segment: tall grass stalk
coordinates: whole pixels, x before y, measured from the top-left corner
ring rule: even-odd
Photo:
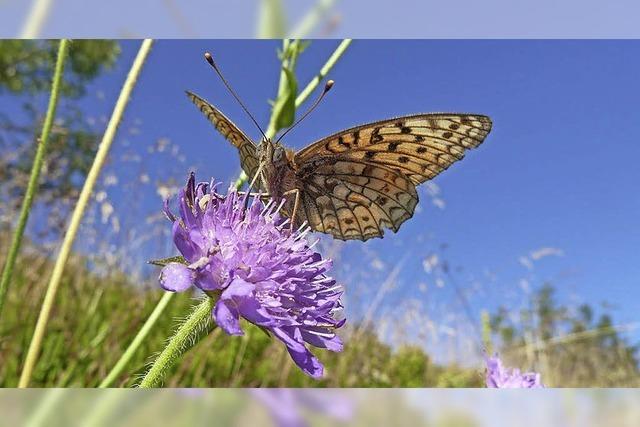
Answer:
[[[49,282],[45,297],[24,364],[19,383],[20,388],[28,387],[33,370],[38,358],[43,338],[63,272],[79,227],[96,181],[105,161],[133,89],[154,41],[148,39],[143,41],[141,46],[127,77],[117,101],[103,138],[100,144],[95,158],[82,189],[77,203],[75,207]]]
[[[514,347],[508,349],[509,352],[533,352],[544,351],[553,346],[557,345],[566,344],[582,340],[601,336],[615,332],[627,332],[632,331],[640,327],[640,322],[634,322],[626,324],[609,326],[607,327],[591,329],[579,332],[568,333],[561,336],[554,337],[544,340],[533,341],[522,346]]]
[[[162,297],[148,318],[131,343],[119,359],[114,367],[109,373],[105,379],[100,383],[99,388],[103,388],[110,387],[127,365],[150,331],[160,317],[171,300],[175,293],[167,292]]]
[[[21,244],[24,232],[38,184],[39,178],[47,148],[50,133],[56,112],[60,90],[61,83],[64,72],[64,63],[70,40],[62,39],[59,45],[55,69],[52,82],[51,93],[41,135],[37,142],[37,147],[24,199],[16,228],[14,233],[0,281],[0,317],[1,319],[4,301]]]

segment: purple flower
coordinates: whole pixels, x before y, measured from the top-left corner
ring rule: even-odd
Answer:
[[[232,190],[226,197],[215,193],[215,185],[204,183],[195,184],[195,177],[192,172],[184,190],[180,192],[179,208],[180,218],[176,218],[168,209],[168,201],[165,201],[165,213],[172,222],[174,243],[188,264],[171,263],[162,268],[159,285],[166,290],[180,292],[195,286],[217,300],[212,313],[217,324],[229,335],[243,335],[240,323],[240,317],[269,331],[285,344],[294,362],[306,373],[315,378],[323,376],[323,366],[304,344],[341,352],[343,345],[335,330],[343,325],[345,320],[338,321],[334,317],[335,312],[342,307],[340,300],[342,291],[335,281],[325,275],[331,264],[331,260],[325,260],[308,245],[304,237],[308,230],[289,232],[288,223],[277,213],[278,207],[273,201],[265,206],[255,199],[245,212],[243,197]]]
[[[521,374],[519,369],[504,367],[500,359],[497,355],[493,357],[485,357],[485,361],[487,369],[486,374],[486,386],[489,388],[543,388],[544,386],[541,382],[540,374],[533,372]]]

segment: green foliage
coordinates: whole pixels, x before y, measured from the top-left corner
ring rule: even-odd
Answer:
[[[268,129],[267,130],[267,136],[272,137],[280,130],[290,127],[294,123],[296,114],[296,100],[298,93],[298,84],[295,72],[297,61],[299,57],[305,50],[310,43],[297,40],[291,41],[283,40],[283,50],[278,52],[278,56],[282,64],[281,73],[277,97],[272,103],[272,112]]]
[[[183,256],[174,256],[172,257],[171,257],[149,261],[149,265],[150,264],[162,267],[167,265],[171,263],[180,263],[186,265],[188,265],[188,263]]]
[[[56,57],[57,47],[57,41],[3,40],[0,43],[0,95],[4,90],[14,94],[35,94],[49,91]],[[97,77],[104,69],[112,67],[121,51],[116,41],[102,40],[77,40],[72,42],[69,51],[68,64],[61,92],[64,97],[78,98],[86,93],[86,84]]]
[[[397,379],[402,379],[406,381],[405,387],[417,387],[432,386],[429,383],[432,372],[430,372],[431,364],[429,358],[425,354],[423,350],[417,347],[409,346],[405,346],[400,348],[391,360],[389,368],[390,378]]]
[[[283,91],[274,104],[273,109],[273,115],[275,118],[275,123],[276,129],[283,129],[293,125],[295,118],[295,102],[297,94],[297,81],[294,73],[290,70],[286,68],[281,69],[286,77],[285,91]]]

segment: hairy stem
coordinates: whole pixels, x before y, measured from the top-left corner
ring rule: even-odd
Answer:
[[[214,303],[214,299],[210,297],[206,296],[202,302],[198,304],[172,337],[169,341],[167,345],[153,363],[151,367],[147,372],[139,385],[140,388],[148,388],[157,387],[162,381],[167,371],[177,360],[180,356],[195,344],[202,333],[207,330],[211,322],[211,313]]]
[[[119,96],[106,130],[97,152],[95,158],[82,189],[77,203],[75,207],[50,279],[45,296],[26,358],[19,382],[19,387],[23,388],[28,386],[41,348],[42,342],[53,304],[62,276],[66,262],[69,256],[74,241],[96,181],[103,166],[133,89],[154,41],[147,39],[142,44],[127,77]]]
[[[51,93],[41,135],[38,141],[37,147],[24,199],[16,228],[14,233],[0,281],[0,319],[5,296],[8,289],[16,259],[18,254],[29,215],[38,184],[39,178],[47,148],[50,133],[56,112],[62,78],[64,71],[64,62],[69,44],[69,40],[64,39],[60,41],[52,84]]]

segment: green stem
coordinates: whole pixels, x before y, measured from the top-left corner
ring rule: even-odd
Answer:
[[[154,41],[148,39],[143,41],[122,89],[86,180],[81,191],[78,201],[75,207],[58,256],[55,263],[38,319],[25,361],[24,367],[19,382],[19,387],[23,388],[28,386],[36,362],[41,348],[43,338],[60,281],[74,241],[96,181],[103,166],[133,89]]]
[[[312,79],[296,98],[296,108],[300,107],[328,74],[345,52],[351,43],[353,39],[343,39],[339,45],[320,70],[318,74]]]
[[[99,388],[108,388],[113,383],[127,365],[163,312],[175,294],[171,292],[166,292],[159,301],[153,311],[126,350],[119,359],[114,367],[109,373],[105,379],[100,383]]]
[[[153,363],[151,367],[142,380],[139,385],[140,388],[150,388],[158,386],[164,377],[167,371],[186,350],[196,343],[201,333],[209,327],[211,320],[211,313],[214,303],[214,299],[207,296],[201,303],[196,306],[189,316],[178,329],[167,345]]]
[[[50,98],[41,135],[39,139],[24,199],[16,228],[14,232],[11,244],[0,281],[0,319],[6,293],[7,293],[13,270],[31,208],[36,191],[38,186],[38,182],[48,143],[50,133],[56,112],[61,84],[64,68],[64,62],[69,44],[68,40],[64,39],[60,41],[53,79]]]
[[[281,67],[278,90],[276,100],[281,98],[284,94],[287,88],[287,77],[284,69],[287,68],[291,70],[291,65],[289,60],[283,59]],[[268,138],[273,138],[278,130],[276,127],[276,120],[277,118],[274,113],[276,111],[274,110],[271,115],[268,127],[265,133]],[[288,39],[283,39],[282,54],[286,55],[289,49],[291,41]]]

